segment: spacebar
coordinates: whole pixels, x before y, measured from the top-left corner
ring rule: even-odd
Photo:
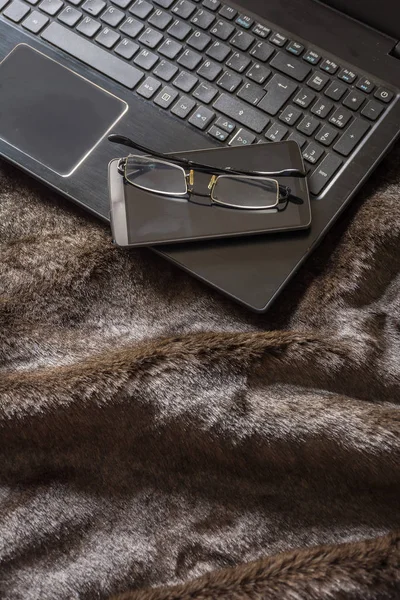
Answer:
[[[41,36],[45,40],[107,76],[127,87],[131,89],[144,77],[143,72],[118,58],[108,53],[91,42],[84,39],[75,33],[53,21],[44,31]]]

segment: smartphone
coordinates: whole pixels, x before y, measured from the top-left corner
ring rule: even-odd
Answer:
[[[133,247],[254,235],[272,232],[306,229],[311,225],[311,212],[307,178],[277,178],[280,184],[291,187],[292,195],[290,200],[268,210],[245,210],[206,204],[179,197],[169,197],[150,193],[125,182],[123,177],[118,170],[119,159],[114,159],[109,166],[110,215],[113,238],[116,244],[123,247]],[[203,164],[252,171],[274,171],[291,168],[304,170],[303,159],[298,145],[292,141],[286,141],[245,146],[227,147],[176,153],[170,156],[180,156]]]

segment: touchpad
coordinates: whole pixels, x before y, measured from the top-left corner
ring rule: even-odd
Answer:
[[[125,102],[27,45],[21,43],[0,63],[0,138],[19,150],[62,176],[68,176],[79,166],[104,136],[126,111],[128,107]]]

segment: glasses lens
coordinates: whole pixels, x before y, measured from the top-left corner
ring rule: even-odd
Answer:
[[[170,163],[144,156],[129,156],[126,161],[125,172],[125,178],[132,184],[151,192],[175,195],[185,195],[187,191],[186,179],[184,170],[180,167]]]
[[[251,177],[229,176],[222,175],[218,177],[212,195],[212,199],[219,204],[234,208],[250,209],[255,210],[263,210],[274,207],[278,204],[279,196],[279,189],[277,180],[263,178]]]

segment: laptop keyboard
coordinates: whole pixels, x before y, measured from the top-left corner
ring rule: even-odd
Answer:
[[[301,148],[309,176],[310,192],[316,196],[320,195],[333,177],[345,164],[374,124],[384,113],[394,98],[394,92],[328,57],[317,50],[304,45],[216,0],[68,0],[0,0],[0,11],[4,17],[107,76],[224,144],[244,145],[269,141],[295,140]]]

